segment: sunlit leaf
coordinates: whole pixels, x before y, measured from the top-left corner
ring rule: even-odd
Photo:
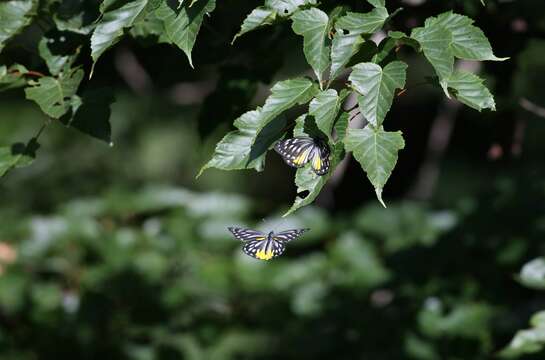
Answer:
[[[368,126],[363,129],[348,129],[344,142],[347,151],[351,151],[366,173],[375,190],[378,200],[385,206],[382,197],[382,191],[397,162],[398,155],[398,151],[404,148],[405,144],[401,132],[386,132],[382,127],[375,129]]]
[[[32,19],[35,14],[38,3],[36,0],[8,0],[6,1],[0,1],[0,51],[1,51],[9,39],[20,32],[31,23]]]
[[[143,10],[147,4],[148,0],[136,0],[128,2],[119,8],[111,9],[110,11],[106,5],[102,8],[104,12],[101,18],[93,32],[91,39],[91,55],[95,63],[104,52],[110,47],[119,41],[123,33],[124,28],[130,27]]]
[[[460,71],[455,71],[446,81],[450,93],[458,100],[468,106],[480,111],[487,108],[495,111],[495,102],[493,97],[489,90],[483,84],[483,80],[476,75],[471,73]]]
[[[330,79],[335,79],[341,72],[351,59],[359,50],[364,42],[364,40],[362,36],[358,34],[345,34],[341,31],[336,31],[332,41],[331,50],[331,62]]]
[[[354,67],[349,79],[354,89],[360,93],[363,97],[362,107],[360,107],[363,116],[372,124],[376,127],[380,126],[383,122],[392,104],[395,92],[395,89],[403,88],[405,84],[407,64],[400,61],[395,61],[390,63],[383,68],[377,64],[371,63],[364,63],[358,64]]]
[[[243,22],[241,26],[240,30],[233,39],[233,42],[239,37],[244,34],[263,26],[272,24],[276,17],[276,13],[274,10],[264,7],[258,7],[253,10],[246,18]]]
[[[339,31],[346,30],[352,35],[361,34],[371,34],[381,29],[389,15],[385,7],[376,7],[371,12],[365,13],[348,12],[345,16],[341,17],[335,24],[335,28]]]
[[[536,258],[523,266],[518,277],[519,281],[524,285],[531,288],[541,290],[545,290],[545,258]]]
[[[328,29],[329,19],[327,14],[316,8],[300,11],[293,15],[291,18],[293,22],[292,27],[295,33],[303,36],[304,40],[304,44],[303,48],[306,59],[313,69],[319,81],[322,82],[322,75],[329,65],[330,47],[328,37]]]

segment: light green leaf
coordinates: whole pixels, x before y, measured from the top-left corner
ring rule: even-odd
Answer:
[[[360,109],[367,120],[376,127],[380,126],[384,120],[387,113],[392,105],[395,89],[404,87],[405,85],[407,64],[400,61],[394,61],[382,68],[378,65],[373,63],[362,63],[355,65],[349,79],[354,89],[363,95],[363,108]]]
[[[48,38],[43,37],[38,44],[38,48],[40,56],[46,63],[49,70],[52,75],[57,75],[65,68],[69,68],[73,64],[77,57],[78,53],[69,55],[57,55],[52,53],[48,45]]]
[[[61,73],[58,78],[50,77],[42,77],[36,82],[31,83],[25,90],[26,98],[36,102],[44,113],[53,118],[58,119],[68,111],[72,105],[71,99],[75,94],[84,75],[83,69],[73,69],[66,73]]]
[[[123,29],[131,26],[135,20],[140,14],[147,4],[148,0],[135,0],[129,2],[118,8],[112,10],[108,10],[108,6],[101,7],[103,15],[93,32],[91,39],[91,55],[95,64],[100,56],[110,47],[120,40],[120,39],[123,34]]]
[[[329,19],[327,14],[316,8],[300,11],[295,14],[291,18],[293,22],[292,27],[295,33],[304,37],[304,53],[308,63],[311,65],[320,83],[321,83],[323,73],[329,65],[330,48],[328,44],[328,29]]]
[[[36,12],[38,1],[32,0],[9,0],[7,1],[0,1],[0,52],[3,48],[7,40],[20,32],[31,23],[32,19]]]
[[[367,2],[375,7],[385,7],[385,0],[367,0]]]
[[[545,290],[545,258],[540,257],[533,260],[525,264],[522,268],[518,277],[518,281],[524,285],[530,288],[540,290]]]
[[[286,120],[281,116],[283,112],[296,105],[308,102],[318,91],[316,85],[308,79],[300,78],[279,82],[271,89],[272,93],[266,101],[264,106],[254,111],[247,112],[233,123],[238,130],[228,133],[217,145],[212,159],[202,168],[197,176],[201,175],[204,170],[212,167],[224,170],[255,169],[259,171],[263,170],[266,152],[272,143],[281,136]]]
[[[9,171],[14,168],[18,168],[27,166],[31,164],[34,160],[37,149],[38,150],[39,146],[38,142],[33,137],[28,144],[18,143],[12,145],[8,147],[0,147],[0,177],[2,177]]]
[[[446,81],[450,93],[458,100],[468,106],[480,111],[487,108],[495,111],[495,102],[493,97],[489,90],[483,85],[483,80],[474,74],[462,71],[455,71]]]
[[[386,207],[382,199],[382,191],[396,164],[398,157],[398,151],[404,148],[405,144],[401,132],[387,132],[381,127],[374,129],[368,126],[363,129],[348,129],[344,142],[347,151],[351,151],[366,173],[368,178],[374,187],[378,199],[384,207]]]
[[[364,40],[362,36],[358,34],[345,34],[341,31],[337,31],[334,36],[332,41],[331,56],[331,61],[330,80],[334,79],[338,76],[354,55],[360,50],[361,46],[364,42]]]
[[[161,4],[157,10],[157,16],[164,21],[165,31],[170,41],[178,46],[186,55],[192,68],[193,66],[192,57],[191,53],[193,48],[205,14],[210,13],[216,8],[216,0],[204,0],[196,3],[192,6],[183,6],[178,10],[171,9],[166,2]]]
[[[262,7],[258,7],[251,12],[242,23],[240,31],[233,37],[232,43],[239,37],[246,33],[254,30],[258,28],[263,26],[272,24],[276,18],[277,13],[273,10],[268,8]]]
[[[430,21],[430,26],[438,25],[450,31],[452,38],[452,42],[450,46],[454,55],[459,58],[470,60],[483,60],[503,61],[509,58],[499,58],[494,55],[490,44],[487,38],[479,28],[473,25],[474,20],[466,16],[455,14],[450,11],[441,14]]]
[[[342,32],[342,30],[348,30],[352,35],[363,34],[371,34],[382,28],[389,15],[387,9],[384,7],[376,7],[371,12],[365,13],[348,12],[345,16],[341,17],[334,25],[338,32]]]
[[[336,90],[332,89],[320,92],[310,103],[309,108],[309,115],[313,116],[318,128],[331,139],[331,134],[333,126],[341,105],[341,99],[338,95]]]
[[[28,71],[25,67],[21,65],[16,64],[9,67],[9,68],[4,65],[0,65],[0,92],[15,88],[24,87],[27,83],[27,82],[24,76]]]
[[[445,27],[433,22],[426,20],[425,27],[414,28],[411,33],[411,37],[420,43],[420,44],[425,56],[433,67],[441,82],[449,77],[453,72],[454,60],[454,56],[450,47],[450,43],[452,42],[452,35]]]
[[[278,16],[288,17],[295,13],[302,7],[312,5],[317,5],[317,0],[265,0],[265,6],[274,10],[277,12]]]
[[[527,354],[537,353],[545,348],[545,311],[540,311],[532,316],[530,323],[532,327],[529,329],[521,330],[517,332],[509,344],[499,353],[499,357],[507,359],[517,358]]]

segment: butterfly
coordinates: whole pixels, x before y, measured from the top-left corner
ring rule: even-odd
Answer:
[[[228,229],[234,236],[236,238],[244,243],[243,250],[244,253],[259,260],[269,260],[279,256],[285,251],[285,246],[289,241],[294,240],[310,229],[296,229],[283,231],[275,234],[272,230],[268,235],[259,231],[249,229],[234,227],[229,227]]]
[[[328,172],[330,167],[330,149],[326,142],[321,140],[308,137],[296,137],[280,141],[276,144],[274,148],[277,153],[279,153],[287,164],[293,167],[299,168],[304,166],[310,161],[313,170],[317,175],[322,176]]]

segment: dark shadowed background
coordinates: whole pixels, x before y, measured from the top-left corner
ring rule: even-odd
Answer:
[[[545,308],[545,292],[521,284],[516,275],[527,262],[545,254],[545,1],[528,0],[453,1],[388,1],[388,8],[405,7],[388,26],[406,32],[429,16],[452,9],[473,18],[489,39],[496,54],[510,61],[457,64],[480,73],[495,96],[498,111],[481,113],[444,98],[442,90],[420,82],[432,73],[431,67],[409,49],[401,48],[400,56],[410,64],[406,93],[396,98],[385,127],[402,130],[407,144],[383,193],[389,208],[382,208],[358,163],[352,160],[337,173],[314,204],[282,219],[295,196],[294,171],[271,152],[265,172],[207,170],[198,180],[194,178],[237,116],[263,103],[273,82],[297,75],[311,75],[304,60],[300,38],[284,23],[250,33],[229,45],[244,18],[260,1],[219,1],[213,16],[205,21],[193,53],[194,70],[179,49],[136,36],[128,37],[98,60],[88,90],[113,94],[111,146],[53,122],[41,136],[37,160],[29,167],[15,170],[0,181],[0,358],[5,359],[161,359],[216,360],[239,359],[486,359],[495,357],[521,329],[530,328],[530,316]],[[271,262],[260,262],[245,256],[226,228],[232,225],[244,225],[265,230],[308,226],[312,230],[288,247],[285,255]],[[36,104],[23,99],[22,89],[0,93],[0,145],[30,139],[45,121]],[[30,30],[0,55],[0,63],[23,62],[38,70],[46,66],[27,49],[34,39]],[[545,330],[541,329],[523,348],[538,351],[521,359],[544,359]],[[354,9],[368,9],[365,1],[343,1]],[[90,70],[89,49],[81,49],[84,69]],[[330,10],[339,2],[323,0],[323,9]],[[537,276],[545,277],[545,270],[536,265]]]

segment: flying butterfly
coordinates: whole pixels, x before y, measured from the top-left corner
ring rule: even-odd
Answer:
[[[280,154],[286,163],[290,166],[298,168],[302,167],[310,162],[313,170],[317,175],[322,176],[328,172],[330,167],[330,149],[326,142],[322,141],[323,140],[309,137],[296,137],[280,141],[274,147],[276,152]]]
[[[234,236],[236,238],[244,243],[243,248],[243,253],[260,260],[268,260],[280,256],[285,250],[286,245],[289,241],[294,240],[310,229],[298,229],[288,230],[277,233],[272,231],[268,234],[258,231],[249,229],[234,227],[229,227],[228,229]]]

